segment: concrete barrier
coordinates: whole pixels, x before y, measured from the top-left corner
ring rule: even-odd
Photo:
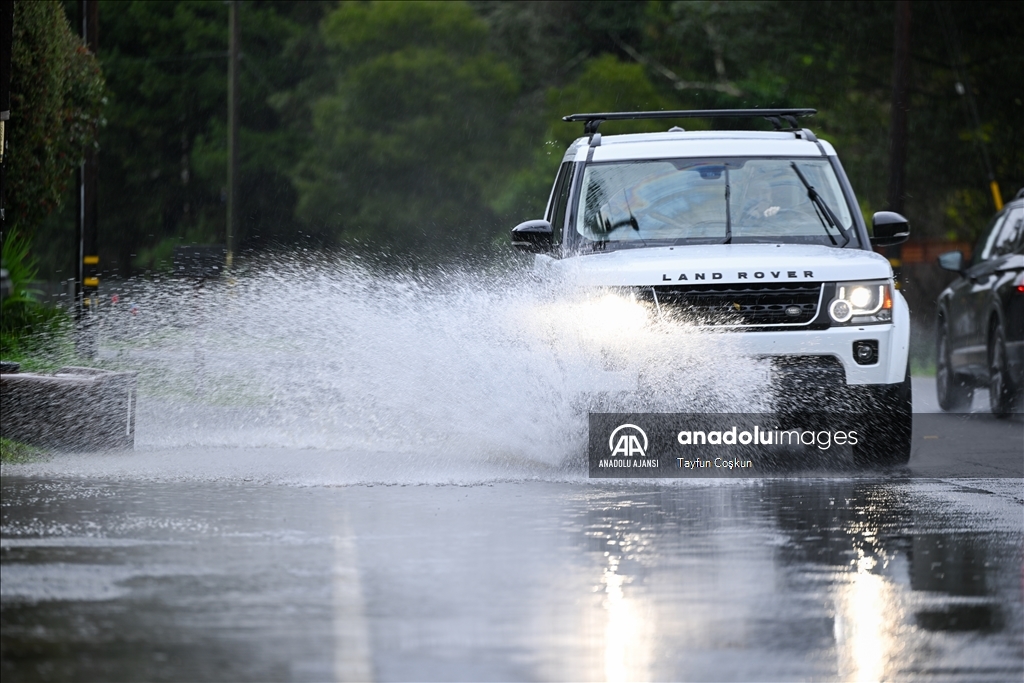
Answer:
[[[0,436],[35,446],[61,451],[123,450],[134,448],[136,401],[136,374],[132,372],[116,372],[92,368],[64,367],[53,373],[26,373],[3,371],[0,375]]]

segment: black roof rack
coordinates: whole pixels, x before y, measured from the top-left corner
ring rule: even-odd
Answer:
[[[818,110],[807,108],[791,108],[787,109],[732,109],[710,110],[676,110],[572,114],[562,118],[567,122],[584,121],[584,134],[591,135],[596,134],[601,123],[608,120],[634,120],[676,118],[764,118],[771,122],[777,131],[782,129],[782,121],[786,121],[795,132],[801,130],[796,121],[797,117],[816,114]]]

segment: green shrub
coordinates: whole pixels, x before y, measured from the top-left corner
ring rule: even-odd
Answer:
[[[12,440],[0,437],[0,462],[7,464],[27,463],[37,461],[43,458],[45,452],[37,448]]]
[[[25,360],[27,356],[38,355],[46,356],[63,355],[59,351],[70,344],[71,318],[63,309],[41,303],[38,298],[39,292],[31,288],[37,272],[37,265],[30,252],[30,241],[20,233],[13,231],[7,235],[2,247],[2,266],[8,270],[13,292],[0,303],[0,355],[6,360]]]
[[[62,204],[75,169],[82,161],[87,150],[96,146],[98,128],[103,124],[102,111],[106,101],[106,87],[98,62],[71,29],[60,2],[15,2],[11,67],[11,115],[6,127],[7,147],[7,189],[6,222],[25,233],[31,232],[54,209]]]

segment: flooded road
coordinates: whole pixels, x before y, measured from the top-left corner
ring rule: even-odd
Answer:
[[[724,680],[1019,680],[1024,673],[1024,484],[1019,476],[1021,419],[920,414],[911,466],[886,472],[794,473],[770,479],[595,482],[582,473],[497,457],[462,466],[457,480],[433,458],[307,449],[143,449],[133,454],[60,455],[44,463],[4,467],[0,545],[0,672],[5,680]]]
[[[5,680],[792,680],[1018,680],[1022,674],[1022,492],[1019,480],[891,481],[881,477],[846,480],[779,480],[620,485],[531,481],[446,485],[312,487],[76,480],[7,476],[3,482],[2,673]]]

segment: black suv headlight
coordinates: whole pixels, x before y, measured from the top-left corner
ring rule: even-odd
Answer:
[[[893,293],[893,282],[888,280],[836,282],[836,297],[829,303],[828,311],[833,324],[848,325],[887,323],[892,321]]]

